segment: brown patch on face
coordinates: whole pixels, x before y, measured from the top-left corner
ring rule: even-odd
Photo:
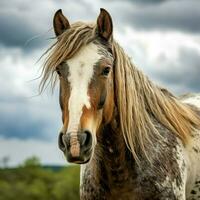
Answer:
[[[95,108],[87,109],[84,105],[83,112],[83,113],[81,117],[80,124],[82,130],[89,130],[93,132],[94,134],[96,131],[99,127],[102,120],[102,111],[94,109]]]
[[[62,112],[62,120],[65,128],[66,127],[67,127],[69,119],[68,103],[70,95],[70,87],[66,77],[61,75],[60,78],[60,94],[59,99],[60,105]]]

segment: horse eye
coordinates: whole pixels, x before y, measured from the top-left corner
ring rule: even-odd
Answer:
[[[111,68],[109,67],[105,67],[103,70],[101,75],[106,76],[109,74]]]
[[[61,76],[61,73],[57,67],[56,70],[56,71],[59,76]]]

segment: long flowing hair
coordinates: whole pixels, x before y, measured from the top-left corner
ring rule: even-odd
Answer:
[[[200,117],[188,106],[180,101],[166,90],[159,87],[153,83],[138,69],[133,65],[130,59],[116,41],[112,40],[112,46],[115,56],[114,77],[115,87],[116,105],[119,113],[120,123],[120,128],[127,146],[130,150],[137,161],[138,159],[136,148],[140,148],[144,154],[148,157],[147,148],[147,144],[151,143],[153,138],[157,138],[162,137],[159,132],[152,118],[156,119],[156,121],[178,136],[182,140],[183,144],[187,144],[192,133],[195,129],[200,128]],[[42,79],[40,85],[41,92],[45,87],[47,83],[51,83],[52,87],[55,85],[57,79],[55,71],[57,66],[71,57],[83,46],[96,39],[96,26],[92,24],[89,24],[78,22],[71,25],[70,29],[66,31],[58,37],[56,43],[51,46],[46,53],[48,55],[44,64],[42,72]]]

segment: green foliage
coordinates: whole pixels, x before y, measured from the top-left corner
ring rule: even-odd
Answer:
[[[40,166],[40,162],[39,158],[35,157],[37,156],[33,156],[25,160],[22,166],[27,167],[31,167]]]
[[[0,200],[17,200],[15,199],[24,200],[79,200],[79,166],[72,166],[64,167],[59,170],[54,170],[50,168],[43,168],[39,163],[37,159],[29,158],[31,159],[26,160],[23,165],[15,169],[0,169]]]

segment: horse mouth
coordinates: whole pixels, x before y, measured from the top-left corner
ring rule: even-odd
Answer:
[[[66,155],[65,155],[68,162],[70,163],[81,164],[85,164],[89,162],[91,158],[92,150],[90,150],[92,149],[88,150],[81,155],[82,156],[75,157],[71,156],[71,154],[66,153]]]
[[[90,157],[86,159],[83,159],[79,157],[71,158],[67,157],[67,161],[70,163],[81,164],[85,164],[89,162],[90,161]]]
[[[78,164],[85,164],[89,162],[90,160],[90,158],[88,158],[88,159],[84,161],[80,161],[78,160],[73,162],[73,163]]]

